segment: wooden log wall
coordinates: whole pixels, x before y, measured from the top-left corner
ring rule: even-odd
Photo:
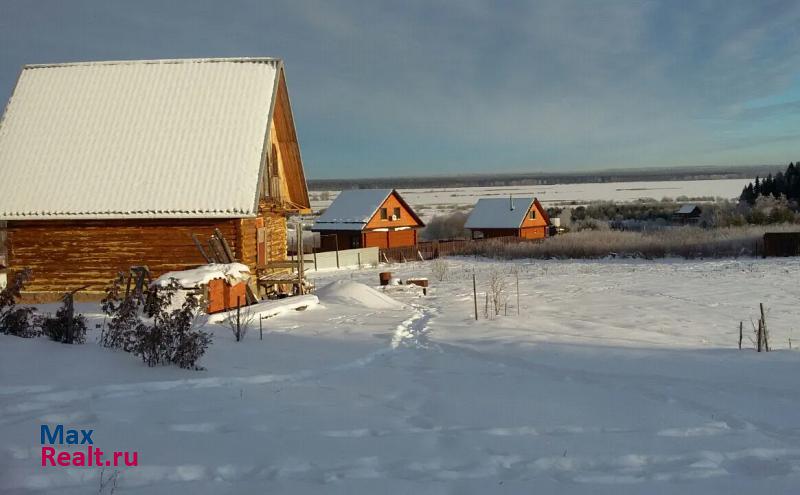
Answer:
[[[204,244],[215,229],[219,229],[233,247],[235,257],[240,257],[241,249],[239,219],[204,219],[200,220],[124,220],[102,221],[50,221],[8,222],[8,250],[9,266],[12,270],[31,267],[34,277],[26,289],[35,292],[65,292],[88,284],[90,292],[102,290],[119,271],[126,271],[133,265],[148,265],[154,278],[168,271],[185,269],[203,264],[204,260],[194,245],[191,234],[196,234]]]
[[[281,214],[267,211],[262,211],[260,218],[241,219],[237,225],[237,252],[241,254],[241,261],[254,269],[257,259],[257,228],[266,228],[266,260],[285,260],[287,251],[287,224],[285,216]]]

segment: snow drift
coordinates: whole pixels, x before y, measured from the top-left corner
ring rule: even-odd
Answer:
[[[317,291],[317,295],[323,303],[344,304],[364,307],[372,309],[400,309],[405,306],[398,301],[362,283],[356,282],[349,280],[340,280],[331,283],[321,288]]]

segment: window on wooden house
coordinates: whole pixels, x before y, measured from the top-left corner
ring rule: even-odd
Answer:
[[[380,219],[383,220],[387,220],[388,218],[388,213],[387,208],[381,208],[380,211]]]
[[[536,217],[536,211],[535,209],[531,209],[529,215],[530,219],[535,219]]]
[[[395,207],[393,211],[393,219],[395,219],[396,220],[401,218],[401,210],[399,207]]]

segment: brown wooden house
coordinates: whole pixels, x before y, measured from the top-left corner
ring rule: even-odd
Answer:
[[[542,239],[548,236],[551,224],[549,217],[543,207],[536,198],[480,198],[468,218],[464,228],[471,230],[471,238],[517,237],[529,239]]]
[[[417,232],[424,224],[414,211],[395,190],[390,189],[343,190],[313,225],[312,230],[320,233],[321,250],[325,251],[367,247],[391,248],[413,246],[417,244]]]
[[[101,62],[24,66],[0,125],[0,227],[5,221],[7,264],[12,272],[28,266],[34,271],[28,290],[57,297],[58,293],[87,285],[95,295],[119,272],[135,265],[147,265],[153,276],[205,263],[192,238],[192,233],[203,239],[219,228],[232,247],[235,259],[251,266],[286,257],[286,215],[311,211],[281,59],[243,58]]]

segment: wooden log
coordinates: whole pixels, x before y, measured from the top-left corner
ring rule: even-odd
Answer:
[[[210,257],[207,254],[199,240],[196,234],[192,233],[191,237],[192,237],[194,243],[200,253],[207,263],[211,263],[212,261]]]

